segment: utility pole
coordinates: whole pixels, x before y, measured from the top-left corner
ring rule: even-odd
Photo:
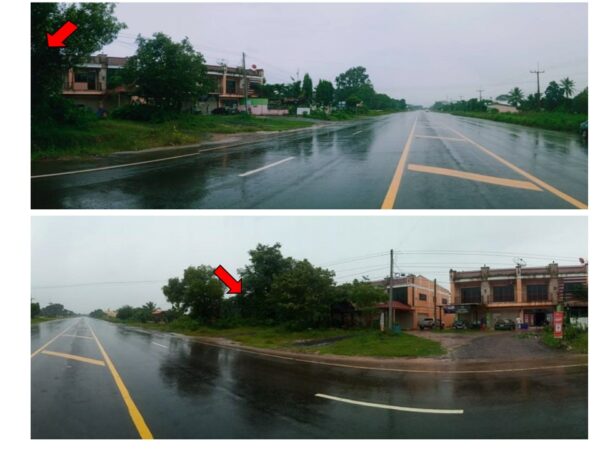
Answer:
[[[530,73],[535,74],[536,74],[537,80],[537,94],[538,104],[539,104],[541,99],[540,84],[540,74],[543,73],[541,74],[545,73],[545,71],[541,71],[539,67],[539,61],[537,65],[537,70],[531,70]]]
[[[243,71],[244,91],[245,107],[244,111],[248,114],[248,86],[246,72],[245,56],[245,52],[244,51],[242,55],[243,57]]]
[[[392,304],[393,298],[393,274],[394,276],[393,267],[393,248],[390,251],[390,267],[389,290],[389,294],[388,313],[388,317],[389,329],[392,330],[393,320],[393,308]]]
[[[483,89],[479,89],[475,91],[479,92],[479,100],[481,103],[482,99],[482,92],[484,92],[484,90]]]
[[[438,317],[437,316],[437,279],[434,279],[433,295],[434,311],[434,327],[435,325],[435,321]],[[439,318],[441,324],[441,310],[440,312],[440,316]]]

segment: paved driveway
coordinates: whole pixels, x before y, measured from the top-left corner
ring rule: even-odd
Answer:
[[[438,341],[449,351],[445,358],[456,360],[487,359],[502,360],[510,360],[554,357],[565,352],[549,348],[540,342],[538,338],[528,333],[524,334],[517,332],[446,332],[442,333],[426,331],[421,332],[417,331],[411,334]]]

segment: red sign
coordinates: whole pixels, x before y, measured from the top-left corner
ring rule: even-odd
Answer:
[[[558,312],[554,312],[553,320],[554,324],[554,338],[558,339],[562,339],[563,337],[563,326],[564,312],[560,311],[556,311]]]

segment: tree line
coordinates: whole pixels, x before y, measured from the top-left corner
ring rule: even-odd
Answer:
[[[277,243],[273,245],[258,244],[256,248],[249,251],[250,263],[238,271],[243,281],[243,293],[233,296],[226,296],[224,284],[213,274],[213,268],[207,265],[191,266],[185,269],[182,276],[170,278],[161,290],[171,306],[162,319],[166,321],[191,320],[198,324],[225,326],[243,323],[270,325],[285,325],[292,328],[325,327],[342,325],[335,311],[350,311],[357,314],[374,311],[376,304],[387,300],[386,290],[366,280],[340,284],[336,284],[334,271],[314,265],[306,259],[300,260],[284,256],[281,251],[281,245]],[[117,310],[117,319],[143,322],[151,320],[152,309],[155,305],[150,302],[141,308],[123,307]]]
[[[34,302],[32,298],[31,305],[31,318],[40,317],[49,317],[53,318],[64,317],[70,317],[75,315],[74,312],[64,308],[64,305],[57,303],[50,303],[46,306],[42,308],[38,302]]]
[[[268,99],[272,107],[302,106],[324,108],[329,108],[333,106],[343,104],[345,109],[355,110],[360,107],[365,109],[402,111],[408,109],[405,99],[394,99],[385,94],[377,93],[374,88],[366,69],[361,66],[353,67],[338,75],[335,79],[335,86],[331,81],[320,79],[313,90],[313,80],[307,72],[301,80],[294,80],[290,83],[268,84],[257,86],[258,95]]]
[[[496,97],[496,101],[505,102],[515,107],[520,111],[526,112],[545,111],[584,114],[588,114],[588,88],[586,87],[575,96],[575,83],[568,77],[558,81],[551,81],[543,93],[534,93],[526,96],[521,88],[515,87],[506,94],[503,94]],[[455,102],[445,102],[439,101],[434,104],[432,109],[440,111],[481,112],[487,111],[489,105],[493,102],[490,100],[473,98],[468,100],[463,100]]]

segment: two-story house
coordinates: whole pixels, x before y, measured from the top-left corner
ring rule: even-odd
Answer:
[[[510,319],[533,326],[540,326],[552,322],[552,314],[559,304],[567,308],[577,308],[579,314],[587,314],[587,300],[575,299],[573,293],[587,283],[587,265],[571,266],[559,266],[555,262],[543,267],[525,267],[518,265],[514,268],[494,269],[484,266],[475,271],[450,271],[450,277],[452,300],[459,318],[471,321],[485,321],[490,327],[500,318]]]
[[[454,315],[445,313],[443,307],[449,305],[451,300],[451,292],[434,281],[420,275],[409,274],[392,280],[391,286],[392,292],[393,323],[399,325],[403,329],[416,329],[421,318],[432,318],[440,320],[448,327],[452,324]],[[384,287],[389,295],[390,284],[389,279],[372,282],[375,284]],[[387,316],[389,309],[389,302],[377,304],[378,309]]]

